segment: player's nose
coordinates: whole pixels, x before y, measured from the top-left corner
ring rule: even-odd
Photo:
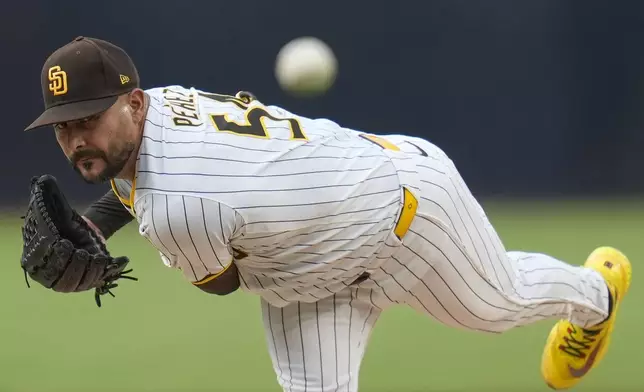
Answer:
[[[87,142],[85,137],[85,133],[80,130],[72,128],[73,129],[69,129],[68,140],[68,145],[73,151],[77,151],[83,149],[87,146]]]

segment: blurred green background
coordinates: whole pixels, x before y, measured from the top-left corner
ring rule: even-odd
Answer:
[[[132,224],[110,239],[110,249],[114,255],[130,255],[139,282],[125,281],[115,292],[117,298],[105,297],[103,309],[95,306],[92,293],[62,294],[47,291],[35,283],[27,290],[19,264],[21,248],[18,214],[5,214],[0,225],[0,250],[4,260],[0,268],[4,283],[0,287],[0,392],[139,391],[279,391],[266,348],[257,297],[239,292],[227,297],[208,296],[187,284],[178,272],[166,268],[148,243],[139,237]],[[495,336],[451,330],[405,308],[398,308],[385,313],[375,328],[361,370],[360,392],[481,391],[548,391],[540,379],[539,364],[543,343],[552,322],[543,322]],[[643,320],[638,304],[644,294],[639,279],[641,260],[644,255],[644,202],[625,200],[608,201],[513,202],[491,201],[483,204],[508,249],[545,252],[572,263],[581,264],[592,249],[602,245],[617,246],[630,257],[634,267],[634,281],[620,314],[611,348],[603,362],[574,390],[583,391],[644,391],[644,377],[639,373],[644,363],[643,340],[637,330]]]

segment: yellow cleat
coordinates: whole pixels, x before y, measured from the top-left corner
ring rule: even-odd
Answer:
[[[549,335],[543,352],[541,369],[542,375],[550,388],[558,390],[571,388],[579,382],[581,378],[599,363],[607,351],[619,306],[629,288],[632,274],[632,267],[626,256],[616,249],[609,247],[600,247],[591,253],[584,266],[597,271],[603,276],[607,283],[612,300],[612,311],[607,320],[597,325],[584,329],[566,320],[561,320],[554,326]]]

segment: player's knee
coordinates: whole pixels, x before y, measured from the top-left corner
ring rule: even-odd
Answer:
[[[497,334],[505,332],[512,329],[518,325],[518,321],[514,317],[516,313],[511,311],[502,311],[495,309],[491,309],[484,307],[471,307],[472,314],[462,315],[459,319],[459,326],[465,329],[473,330],[479,332]]]

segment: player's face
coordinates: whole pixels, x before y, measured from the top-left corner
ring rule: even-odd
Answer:
[[[123,170],[138,146],[139,126],[141,119],[142,93],[140,90],[136,93],[121,96],[113,106],[103,113],[80,120],[61,124],[55,126],[57,140],[67,158],[77,172],[89,183],[101,183],[117,177]]]

